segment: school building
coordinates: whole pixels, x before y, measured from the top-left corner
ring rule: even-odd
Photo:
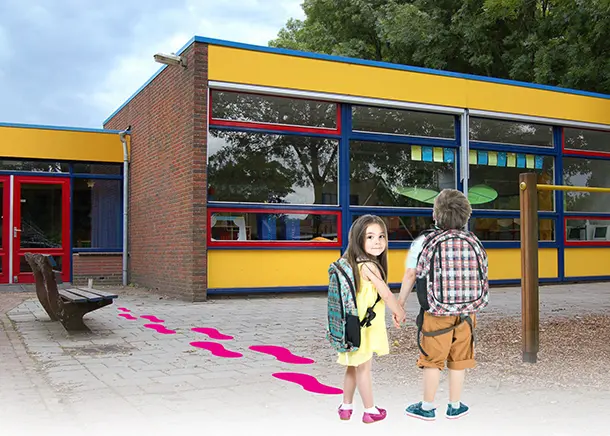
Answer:
[[[326,290],[328,265],[346,248],[348,227],[358,215],[372,213],[385,217],[389,234],[390,284],[399,285],[410,241],[432,224],[432,202],[441,188],[458,188],[467,194],[474,208],[470,226],[488,249],[492,284],[519,283],[521,270],[518,175],[536,171],[539,183],[610,187],[610,96],[534,84],[195,37],[173,56],[159,57],[166,64],[105,121],[101,131],[8,125],[0,126],[3,196],[2,279],[6,284],[31,280],[22,253],[37,250],[57,256],[66,280],[127,281],[196,302],[214,294]],[[539,192],[539,254],[541,282],[610,280],[610,194]]]

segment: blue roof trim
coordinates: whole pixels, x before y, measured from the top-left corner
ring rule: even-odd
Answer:
[[[218,39],[195,36],[192,41],[214,45],[218,45],[241,49],[257,51],[331,61],[369,66],[413,72],[429,74],[480,81],[538,89],[606,99],[610,99],[610,95],[586,91],[577,90],[533,83],[504,79],[453,72],[391,63],[387,62],[373,61],[347,57],[331,55],[287,49],[283,49],[222,40]]]
[[[41,129],[50,130],[73,131],[84,132],[103,133],[116,134],[121,132],[118,130],[101,129],[89,128],[80,128],[64,126],[40,125],[30,124],[10,123],[6,123],[0,122],[0,127],[22,128]]]

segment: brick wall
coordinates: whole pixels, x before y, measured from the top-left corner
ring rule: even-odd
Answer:
[[[129,282],[191,301],[205,301],[207,286],[207,262],[205,238],[206,212],[207,96],[207,45],[195,42],[182,55],[186,57],[187,67],[168,66],[105,124],[105,128],[122,130],[131,124],[131,156],[129,190]]]
[[[86,285],[88,279],[93,279],[94,284],[113,285],[122,285],[122,253],[81,253],[73,255],[73,284],[78,285]]]

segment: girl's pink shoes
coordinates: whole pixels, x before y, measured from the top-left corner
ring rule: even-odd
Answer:
[[[381,408],[377,408],[379,412],[378,414],[364,412],[362,419],[363,423],[372,423],[383,420],[387,417],[387,411]],[[339,406],[338,412],[339,418],[345,421],[350,420],[353,413],[353,409],[343,409]]]
[[[350,419],[353,412],[353,410],[351,409],[343,409],[339,407],[338,411],[339,417],[342,420],[348,420]]]
[[[384,409],[377,407],[377,408],[379,412],[378,414],[374,414],[365,412],[363,415],[363,417],[362,421],[365,423],[372,423],[383,420],[387,417],[387,411]]]

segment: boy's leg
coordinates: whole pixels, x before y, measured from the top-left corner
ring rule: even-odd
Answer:
[[[440,377],[440,372],[444,367],[451,347],[451,343],[453,336],[450,332],[437,336],[421,336],[421,346],[427,355],[421,353],[417,362],[418,367],[423,369],[424,394],[423,401],[410,405],[406,410],[407,415],[426,420],[431,420],[435,419],[435,411],[433,403],[438,388]],[[441,330],[452,326],[455,321],[455,317],[439,317],[424,313],[422,331],[427,332],[432,332]]]
[[[446,414],[448,418],[458,418],[468,413],[469,408],[460,401],[465,379],[465,369],[471,368],[475,367],[473,333],[469,324],[465,321],[453,331],[453,340],[448,358],[449,378],[449,403]],[[470,317],[472,320],[472,328],[474,329],[476,325],[476,317],[473,313]]]

